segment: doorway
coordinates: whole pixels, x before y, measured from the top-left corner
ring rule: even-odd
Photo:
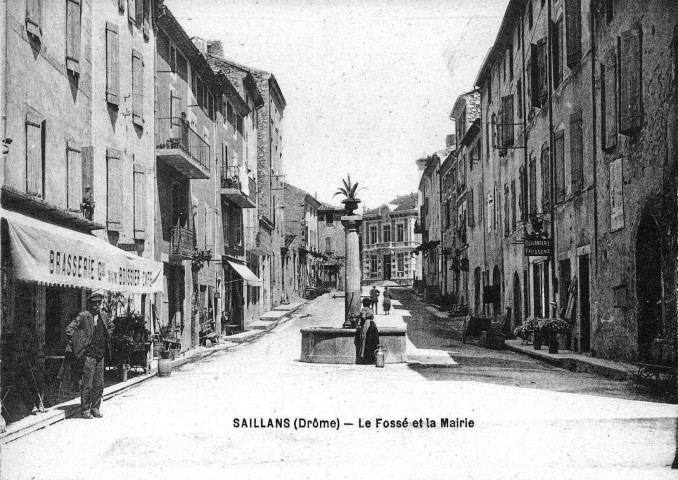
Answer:
[[[391,276],[391,255],[389,254],[383,256],[383,279],[386,280],[390,280]]]
[[[522,325],[521,297],[521,292],[520,279],[519,275],[516,271],[513,278],[513,328]]]
[[[584,255],[579,257],[579,275],[580,307],[580,352],[590,352],[590,347],[591,324],[590,317],[590,305],[589,264],[589,255]]]
[[[636,291],[638,306],[638,352],[640,359],[646,360],[652,355],[652,341],[660,334],[662,325],[662,260],[659,228],[654,218],[648,214],[644,214],[638,229],[636,244]]]

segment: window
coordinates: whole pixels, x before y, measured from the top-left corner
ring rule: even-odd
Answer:
[[[391,226],[389,225],[384,225],[383,228],[383,242],[391,242]]]
[[[147,41],[149,39],[149,35],[151,19],[151,0],[143,0],[143,22],[142,29],[144,37]],[[136,0],[139,1],[141,0]]]
[[[136,6],[136,1],[140,2],[143,0],[127,0],[128,17],[128,21],[129,21],[133,23],[136,21],[136,13],[137,15]]]
[[[401,253],[399,253],[396,258],[397,260],[397,271],[400,272],[404,272],[405,268],[405,254]]]
[[[487,92],[488,104],[492,104],[492,71],[490,70],[488,74],[487,81]]]
[[[396,241],[399,242],[403,242],[404,240],[404,224],[400,223],[396,225]]]
[[[188,64],[186,59],[177,49],[176,54],[176,71],[180,78],[186,82],[188,81]]]
[[[511,213],[511,230],[515,232],[517,227],[517,217],[516,194],[516,188],[515,179],[512,179],[511,184],[510,191]]]
[[[41,41],[42,29],[42,16],[43,0],[26,0],[26,18],[25,16],[26,32],[38,41]]]
[[[370,271],[372,274],[376,274],[378,270],[378,259],[377,255],[371,255],[370,258]]]
[[[66,7],[66,66],[69,71],[74,74],[78,74],[80,70],[79,65],[80,56],[81,26],[81,5],[80,0],[67,0]]]
[[[334,217],[333,213],[327,213],[325,216],[327,226],[333,226],[334,224]]]
[[[107,21],[106,26],[106,99],[108,103],[116,107],[119,105],[119,69],[118,46],[118,26]]]
[[[522,81],[519,79],[517,83],[517,115],[519,119],[522,119],[523,111],[523,98],[522,85]]]
[[[210,91],[208,94],[208,113],[209,117],[211,120],[215,120],[215,108],[214,97]]]
[[[566,197],[565,174],[564,142],[564,131],[561,130],[555,134],[555,149],[554,153],[555,169],[555,186],[556,202],[562,202]]]
[[[499,128],[499,133],[501,141],[501,146],[505,148],[514,145],[514,115],[513,110],[514,106],[513,101],[513,95],[509,95],[502,98],[502,110],[500,113],[500,118],[501,124]]]
[[[241,115],[240,114],[236,114],[236,128],[237,132],[241,135],[243,134],[243,119]]]
[[[581,59],[581,0],[566,0],[566,19],[567,66],[571,69],[577,65]]]
[[[492,134],[492,140],[491,138],[493,150],[494,149],[496,149],[498,145],[497,128],[497,119],[496,114],[493,113],[491,118]]]
[[[529,70],[530,70],[530,98],[532,107],[540,108],[546,101],[548,93],[548,81],[547,56],[546,39],[542,39],[536,43],[531,45]]]
[[[534,0],[528,0],[527,10],[527,14],[528,24],[529,29],[532,29],[533,25],[533,8],[532,1]]]
[[[462,113],[456,120],[456,124],[457,136],[458,142],[461,142],[465,134],[466,130],[466,109],[465,107]]]
[[[537,194],[536,171],[536,158],[533,156],[531,156],[529,166],[529,215],[537,215]]]
[[[510,196],[510,192],[508,183],[504,185],[504,233],[507,237],[510,233],[510,206],[509,202]]]
[[[548,145],[544,144],[542,148],[541,157],[542,179],[542,211],[547,211],[550,207],[551,185],[550,156],[550,151]]]
[[[619,116],[619,132],[625,135],[632,135],[636,133],[642,128],[643,120],[642,85],[642,48],[641,29],[623,32],[619,40],[619,86],[620,92],[619,103],[620,107]]]
[[[148,200],[146,193],[146,174],[135,166],[133,181],[134,183],[134,239],[146,239],[146,227],[147,219],[146,208]]]
[[[614,9],[613,4],[614,6],[614,0],[604,0],[605,2],[605,6],[606,20],[608,24],[613,19],[614,13]]]
[[[332,252],[333,250],[332,242],[332,238],[330,237],[326,237],[325,240],[325,251],[328,252]]]
[[[525,222],[528,218],[528,188],[527,177],[525,167],[520,167],[519,172],[520,189],[519,196],[519,200],[521,215],[521,221]]]
[[[46,122],[31,113],[27,113],[25,126],[26,130],[26,192],[31,195],[42,198],[44,197],[44,189],[45,133]]]
[[[583,174],[583,141],[582,118],[581,112],[570,114],[570,147],[571,169],[571,179],[572,191],[575,192],[580,190],[584,187]]]
[[[69,140],[67,144],[67,209],[73,211],[80,211],[80,204],[83,198],[83,173],[82,166],[81,151],[73,141]]]
[[[602,112],[601,125],[601,135],[602,147],[604,150],[614,148],[617,143],[617,94],[616,89],[617,85],[616,80],[616,57],[611,53],[606,57],[606,63],[601,65],[601,85],[602,90],[601,95],[602,103],[601,108]]]
[[[474,192],[472,188],[469,190],[467,198],[468,198],[468,226],[472,228],[475,224],[475,217],[474,196]]]
[[[122,228],[122,204],[123,186],[122,171],[123,171],[120,151],[108,147],[107,152],[107,219],[108,229],[120,231]]]
[[[483,213],[484,205],[483,198],[484,200],[483,184],[479,182],[477,195],[478,197],[478,225],[482,225],[483,219]]]
[[[513,78],[514,61],[513,54],[513,45],[508,46],[508,53],[507,51],[509,62],[509,66],[508,64],[509,72],[509,80],[512,80]]]
[[[133,121],[135,125],[142,127],[144,122],[143,113],[143,92],[144,68],[142,54],[136,50],[132,50],[132,86],[133,116]]]
[[[377,231],[377,227],[375,226],[370,226],[370,242],[371,244],[375,244],[378,243]]]
[[[552,66],[553,70],[553,87],[554,89],[558,87],[562,81],[563,77],[563,23],[562,18],[556,22],[551,24],[553,29],[552,34],[553,42],[552,46],[553,64]]]

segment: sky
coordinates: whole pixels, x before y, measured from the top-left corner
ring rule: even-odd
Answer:
[[[449,115],[457,96],[473,89],[476,75],[496,36],[508,0],[212,0],[165,0],[168,6],[190,36],[222,40],[225,56],[240,63],[274,73],[286,100],[283,131],[283,158],[286,181],[307,191],[322,201],[338,204],[342,197],[333,195],[347,174],[365,188],[358,195],[368,207],[374,208],[396,197],[417,191],[419,178],[416,160],[445,148],[445,136],[454,131]]]

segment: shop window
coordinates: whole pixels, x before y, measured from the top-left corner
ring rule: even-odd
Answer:
[[[80,70],[79,66],[81,41],[81,0],[67,0],[66,5],[66,66],[69,71],[74,74],[78,74]]]
[[[642,81],[642,34],[640,28],[629,31],[623,32],[619,40],[619,64],[620,94],[619,103],[620,107],[619,116],[619,132],[625,135],[632,135],[636,133],[642,128],[643,120]]]
[[[106,101],[117,108],[119,104],[119,77],[118,28],[117,26],[107,21],[106,26]]]
[[[581,59],[581,0],[566,0],[566,34],[567,38],[566,42],[567,46],[567,66],[571,69],[577,65]]]

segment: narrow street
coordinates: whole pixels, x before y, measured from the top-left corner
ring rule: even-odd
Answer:
[[[140,478],[150,476],[162,478],[313,478],[321,470],[326,478],[397,474],[397,478],[450,478],[451,471],[463,478],[524,478],[537,458],[541,473],[553,478],[631,478],[639,467],[647,478],[673,478],[667,466],[672,461],[675,447],[676,409],[673,405],[626,400],[602,379],[557,370],[510,353],[481,351],[434,330],[435,322],[409,294],[397,295],[412,310],[411,341],[423,348],[442,348],[453,351],[461,366],[456,368],[411,368],[403,364],[377,369],[369,366],[304,364],[299,361],[301,327],[318,325],[344,302],[327,294],[307,304],[287,321],[254,342],[223,351],[173,372],[170,378],[155,378],[104,403],[102,420],[69,419],[3,446],[0,479]],[[339,420],[339,428],[294,428],[297,419]],[[440,419],[473,419],[474,427],[440,428]],[[377,419],[408,420],[408,428],[375,427]],[[412,425],[413,420],[435,420],[437,429]],[[278,428],[268,428],[269,419],[289,420]]]

